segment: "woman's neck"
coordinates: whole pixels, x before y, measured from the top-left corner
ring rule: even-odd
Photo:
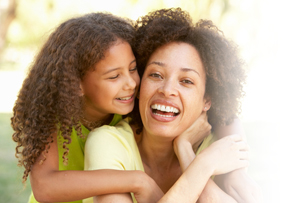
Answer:
[[[150,177],[152,177],[164,192],[167,192],[170,187],[174,184],[181,174],[181,171],[179,162],[173,148],[173,144],[172,140],[167,139],[149,135],[143,130],[141,138],[138,142],[138,146],[139,150],[141,156],[145,171]]]

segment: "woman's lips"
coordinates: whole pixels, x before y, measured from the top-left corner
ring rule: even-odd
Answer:
[[[154,104],[150,106],[151,110],[151,114],[154,119],[160,121],[165,122],[169,122],[175,120],[176,118],[180,113],[179,109],[173,106],[161,104]]]

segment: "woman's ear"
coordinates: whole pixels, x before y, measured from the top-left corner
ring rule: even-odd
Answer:
[[[204,104],[203,111],[208,111],[210,109],[211,105],[211,100],[210,96],[205,96],[204,99]]]
[[[84,93],[81,82],[80,83],[79,96],[83,96],[84,94]]]

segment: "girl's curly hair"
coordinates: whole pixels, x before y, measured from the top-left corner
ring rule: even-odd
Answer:
[[[64,162],[67,163],[68,148],[67,144],[71,143],[71,136],[72,128],[75,128],[79,136],[82,136],[80,120],[82,113],[83,106],[82,97],[80,97],[80,81],[88,71],[93,71],[96,63],[100,60],[104,58],[104,54],[119,38],[131,44],[133,39],[135,30],[131,21],[127,19],[120,18],[108,13],[92,13],[79,17],[70,19],[60,25],[49,37],[37,56],[31,68],[27,77],[24,81],[13,109],[13,116],[11,119],[11,124],[14,131],[13,136],[13,140],[17,142],[16,153],[20,166],[24,166],[23,182],[25,182],[33,164],[43,152],[44,158],[41,162],[45,161],[49,145],[53,140],[52,134],[60,132],[64,140],[63,147],[65,151],[63,157]]]
[[[211,98],[212,105],[208,113],[208,118],[211,126],[229,124],[239,114],[241,105],[241,99],[244,94],[243,87],[246,78],[244,69],[242,68],[243,62],[239,57],[237,51],[237,46],[225,38],[223,34],[211,21],[205,20],[201,20],[193,25],[191,18],[187,12],[183,11],[179,8],[172,8],[154,11],[145,16],[139,18],[136,23],[135,27],[137,31],[133,48],[137,61],[138,69],[141,79],[147,63],[151,55],[160,47],[171,42],[182,42],[187,43],[195,47],[198,52],[204,66],[206,74],[206,90],[205,94]],[[139,113],[138,101],[136,101],[135,109],[132,113],[133,122],[137,123],[141,127],[142,125]]]

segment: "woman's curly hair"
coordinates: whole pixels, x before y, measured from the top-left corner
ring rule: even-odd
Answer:
[[[88,71],[93,71],[97,62],[104,58],[104,54],[119,38],[131,44],[133,39],[135,30],[131,21],[127,19],[120,18],[108,13],[93,13],[68,20],[60,25],[49,37],[37,56],[31,68],[27,77],[24,81],[13,109],[13,116],[11,119],[11,124],[14,131],[13,136],[13,140],[17,142],[16,153],[20,166],[24,166],[23,182],[25,182],[33,164],[43,152],[44,158],[41,162],[45,161],[49,145],[53,140],[52,134],[60,132],[65,141],[63,144],[64,152],[63,159],[66,164],[67,162],[68,149],[67,144],[71,143],[71,136],[72,128],[75,128],[79,136],[82,136],[80,118],[82,114],[83,104],[80,94],[80,82]]]
[[[192,23],[192,19],[187,12],[183,11],[179,8],[172,8],[154,11],[145,16],[139,18],[136,23],[135,27],[137,31],[133,48],[137,60],[137,64],[140,77],[142,78],[146,65],[151,55],[160,47],[171,42],[182,42],[187,43],[195,47],[198,52],[204,66],[206,74],[206,89],[205,95],[210,97],[212,104],[208,114],[209,121],[212,126],[228,124],[232,122],[235,117],[240,113],[241,103],[241,99],[244,95],[243,87],[246,79],[243,67],[243,61],[239,58],[238,53],[237,46],[225,38],[223,34],[211,21],[205,20],[201,20],[195,24]],[[132,113],[133,122],[137,123],[141,127],[142,125],[138,108],[138,101]]]

